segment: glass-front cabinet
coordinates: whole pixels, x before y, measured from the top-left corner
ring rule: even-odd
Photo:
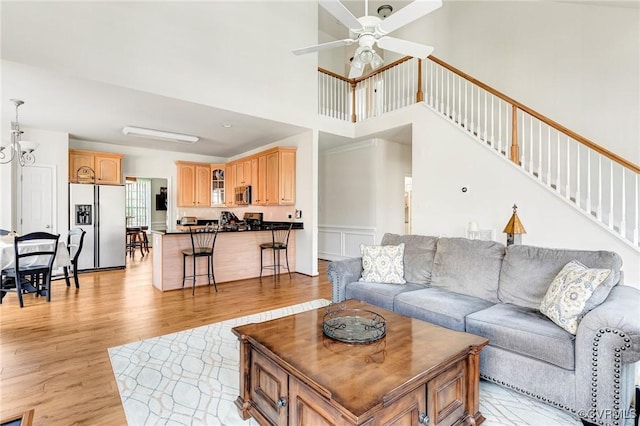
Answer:
[[[225,164],[212,164],[211,167],[211,206],[225,206]]]

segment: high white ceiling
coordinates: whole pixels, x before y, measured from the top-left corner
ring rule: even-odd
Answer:
[[[167,97],[108,84],[71,77],[30,66],[4,61],[3,66],[2,115],[15,120],[15,108],[8,99],[17,98],[26,102],[19,109],[19,121],[22,126],[70,133],[70,138],[82,140],[222,157],[230,157],[263,145],[303,132],[304,128]],[[122,132],[123,126],[135,126],[200,136],[198,143],[188,144],[126,136]],[[231,124],[230,128],[223,127],[223,124]],[[7,131],[2,140],[9,136]]]
[[[86,63],[89,70],[93,64],[103,63],[105,59],[92,56],[101,51],[101,45],[92,50],[85,47],[91,43],[64,43],[75,29],[63,30],[65,39],[54,31],[43,30],[55,6],[48,2],[0,2],[0,14],[2,34],[2,55],[0,108],[2,112],[2,145],[8,142],[9,132],[3,130],[15,116],[14,106],[8,99],[21,99],[26,103],[19,108],[20,123],[24,127],[65,132],[75,139],[228,158],[308,130],[298,126],[241,113],[242,107],[231,111],[213,107],[216,102],[197,103],[160,95],[131,86],[126,87],[84,78],[77,71]],[[132,28],[128,2],[98,2],[100,11],[108,10],[108,14],[93,13],[84,6],[79,34],[94,43],[113,38],[115,33],[129,45],[141,44],[135,37],[149,37],[152,29]],[[203,7],[173,7],[183,15],[171,23],[171,30],[179,35],[168,40],[177,46],[213,58],[221,42],[233,45],[234,34],[224,30],[224,39],[218,40],[222,30],[204,16],[191,16]],[[124,136],[122,130],[123,126],[136,126],[194,135],[201,139],[194,145]],[[61,11],[53,11],[65,16],[54,22],[72,23],[74,18],[69,13],[75,2],[67,2]],[[189,64],[185,64],[183,74],[164,84],[180,89],[180,78],[189,78]],[[269,93],[259,87],[263,82],[246,82],[239,77],[233,84],[255,84],[254,93]],[[52,49],[34,49],[44,37]],[[60,57],[71,57],[75,63],[67,67],[60,63]],[[247,61],[247,65],[259,76],[269,75]],[[162,57],[163,51],[159,45],[157,62],[160,67],[168,59]],[[247,10],[256,15],[256,3],[247,3]],[[109,54],[117,61],[118,49],[110,49]],[[124,55],[133,50],[123,46],[119,53]],[[102,32],[88,33],[87,28],[101,28]],[[239,49],[238,55],[246,56],[246,49]],[[27,17],[27,23],[18,24],[22,17]],[[149,80],[158,80],[156,75],[148,75]],[[123,26],[117,22],[127,20],[129,25]],[[158,7],[162,8],[169,3],[158,2]],[[152,22],[162,28],[163,22]],[[227,61],[217,66],[230,66]],[[243,43],[247,43],[249,36],[244,36]],[[291,53],[291,60],[300,60]]]
[[[14,117],[14,110],[9,98],[23,99],[26,103],[20,109],[20,121],[23,126],[69,133],[71,138],[85,140],[223,157],[230,157],[304,131],[301,127],[173,98],[104,83],[77,78],[63,73],[7,61],[3,49],[1,105],[3,126]],[[129,137],[122,135],[122,127],[128,125],[145,127],[200,136],[200,142],[190,145]],[[338,39],[348,37],[347,29],[320,6],[318,12],[318,29],[322,32]],[[6,14],[0,13],[2,36],[17,44],[25,38],[35,37],[36,32],[14,25],[5,25]],[[369,15],[375,15],[379,5],[390,4],[396,12],[410,1],[372,0],[368,4]],[[365,2],[361,0],[343,0],[346,7],[357,17],[365,15]],[[583,3],[622,7],[639,8],[639,1],[587,1]],[[406,128],[391,134],[396,140],[411,137]],[[76,54],[90,63],[92,52],[81,51]],[[126,12],[126,4],[113,1],[114,9]],[[323,133],[323,146],[331,146],[333,139]],[[33,58],[33,63],[40,64],[48,62],[44,53],[42,58]],[[18,8],[20,2],[0,2],[0,9],[9,3]],[[3,144],[7,143],[8,131],[1,134]],[[5,33],[7,27],[20,29],[9,34]],[[37,3],[23,2],[31,7],[37,7]],[[55,38],[57,34],[49,32],[46,36]],[[231,128],[221,127],[226,123],[232,124]],[[234,35],[229,33],[229,41],[232,42]],[[113,32],[119,28],[114,22]],[[252,7],[252,3],[247,1],[247,7]],[[191,40],[197,44],[201,40]]]

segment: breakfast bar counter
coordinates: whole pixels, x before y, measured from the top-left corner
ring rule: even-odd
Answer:
[[[216,283],[220,283],[256,277],[260,277],[260,259],[261,253],[260,244],[272,242],[271,226],[279,224],[287,224],[290,222],[265,222],[262,226],[241,230],[230,228],[221,228],[218,232],[213,258]],[[162,291],[182,289],[183,254],[182,250],[191,248],[191,242],[188,227],[177,226],[165,231],[151,231],[153,246],[153,286]],[[295,271],[296,260],[295,255],[295,229],[303,229],[303,223],[294,221],[288,244],[288,255],[291,272]],[[196,286],[207,285],[206,267],[207,263],[205,259],[197,259],[197,274],[206,274],[197,277]],[[273,261],[271,250],[264,252],[264,265],[271,265]],[[187,275],[191,275],[192,266],[191,259],[187,259]],[[263,277],[267,277],[273,274],[272,270],[264,270]],[[185,284],[187,288],[191,287],[192,282],[189,278]],[[283,250],[281,263],[286,266]],[[286,268],[281,268],[281,273],[287,273]]]

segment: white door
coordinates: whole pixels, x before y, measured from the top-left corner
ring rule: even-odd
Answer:
[[[55,211],[56,189],[55,184],[56,180],[55,171],[55,166],[45,165],[36,165],[32,166],[26,166],[21,168],[20,215],[19,217],[20,229],[19,233],[24,234],[37,231],[43,231],[51,233],[56,233],[56,220]]]

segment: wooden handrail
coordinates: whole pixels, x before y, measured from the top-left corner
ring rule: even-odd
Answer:
[[[585,137],[580,135],[551,119],[484,83],[476,79],[462,71],[448,64],[435,56],[430,55],[428,59],[497,97],[512,105],[514,123],[517,123],[516,117],[517,109],[521,110],[578,142],[636,173],[640,174],[640,166],[616,154]],[[352,120],[354,123],[356,118],[355,111],[355,88],[356,84],[369,78],[385,71],[413,58],[406,56],[387,65],[376,70],[367,76],[351,79],[325,69],[318,67],[318,71],[351,84],[354,109],[352,113]],[[512,132],[512,146],[511,151],[512,155],[518,153],[517,136],[517,130],[514,125]],[[512,158],[515,162],[519,162],[519,158]],[[420,94],[418,91],[417,95],[418,103]],[[421,64],[421,60],[418,65],[420,70]],[[421,78],[421,71],[418,76]]]
[[[398,65],[411,59],[413,57],[406,56],[389,64],[378,69],[371,73],[365,76],[351,79],[340,75],[331,71],[318,67],[318,72],[323,73],[341,80],[347,82],[354,83],[358,83],[367,79],[373,76],[383,72]]]
[[[465,79],[480,87],[495,96],[500,98],[514,106],[561,132],[573,139],[636,173],[640,173],[640,167],[628,160],[619,156],[585,137],[578,134],[521,103],[480,81],[472,77],[432,55],[427,58]]]
[[[318,72],[325,74],[343,81],[351,83],[350,82],[353,80],[346,77],[340,75],[331,71],[318,67]]]

